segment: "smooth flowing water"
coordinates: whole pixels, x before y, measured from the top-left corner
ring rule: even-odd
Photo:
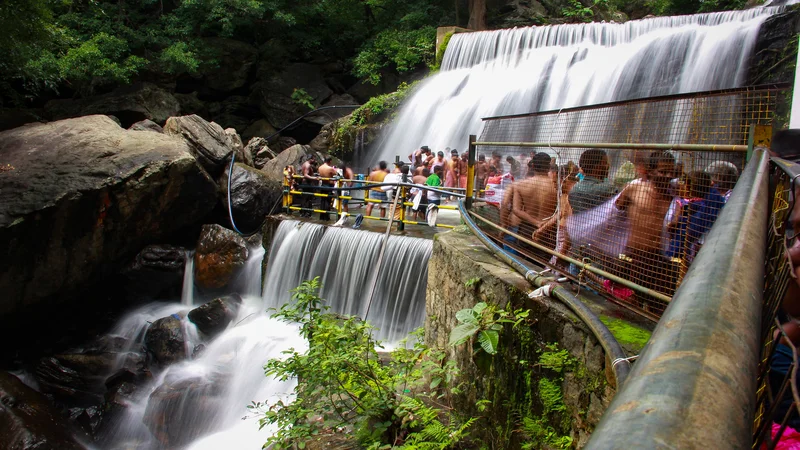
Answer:
[[[750,58],[761,24],[770,15],[783,10],[783,6],[729,12],[643,19],[622,24],[597,23],[535,27],[455,34],[450,41],[443,60],[441,72],[426,79],[401,109],[398,117],[367,162],[373,164],[380,160],[390,161],[398,154],[403,158],[422,144],[441,151],[447,146],[465,152],[469,134],[480,134],[484,117],[534,112],[661,95],[737,87],[745,82]],[[551,137],[568,141],[571,136]]]
[[[154,373],[154,379],[130,400],[101,438],[99,447],[105,449],[160,448],[154,432],[177,446],[198,450],[229,448],[259,450],[270,434],[270,429],[259,430],[257,419],[247,407],[253,400],[273,404],[279,400],[291,400],[294,381],[282,382],[265,377],[263,367],[268,359],[280,357],[283,351],[292,348],[302,351],[307,344],[298,335],[296,326],[270,319],[266,309],[279,306],[290,299],[289,291],[305,279],[320,276],[323,283],[322,296],[330,301],[332,311],[363,316],[366,308],[366,286],[375,274],[375,259],[383,239],[381,234],[286,221],[279,225],[269,255],[269,264],[262,294],[261,269],[265,251],[261,246],[250,249],[247,263],[230,284],[231,290],[242,295],[243,303],[227,330],[207,343],[186,316],[192,308],[194,279],[191,264],[188,257],[182,302],[149,304],[125,316],[109,334],[126,339],[127,347],[120,352],[118,368],[123,368],[128,352],[135,352],[145,346],[145,335],[152,322],[170,316],[181,318],[182,331],[187,338],[185,360]],[[380,329],[376,337],[390,342],[399,340],[423,323],[428,260],[432,242],[421,239],[392,236],[388,241],[384,267],[378,273],[378,288],[371,307],[369,321]]]

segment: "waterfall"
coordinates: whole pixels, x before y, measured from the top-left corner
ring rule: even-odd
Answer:
[[[402,157],[424,144],[438,151],[448,147],[466,150],[469,134],[480,134],[483,117],[527,113],[661,95],[737,87],[745,82],[750,58],[761,24],[769,15],[782,11],[783,6],[716,13],[646,19],[622,23],[596,23],[534,27],[454,34],[445,53],[441,72],[426,79],[406,102],[369,163]]]
[[[181,301],[182,305],[189,306],[193,305],[194,299],[194,251],[187,251],[186,254],[182,291],[182,296]]]
[[[333,312],[364,317],[368,300],[368,291],[374,272],[378,253],[383,240],[383,234],[339,228],[331,228],[293,221],[284,221],[279,225],[270,254],[267,278],[264,287],[264,297],[270,307],[277,307],[290,300],[289,290],[297,286],[301,281],[319,276],[323,285],[320,296],[327,301]],[[390,235],[383,264],[378,274],[377,288],[367,320],[378,329],[375,338],[392,343],[407,336],[409,332],[422,325],[424,318],[425,292],[427,284],[427,263],[432,250],[431,240]]]

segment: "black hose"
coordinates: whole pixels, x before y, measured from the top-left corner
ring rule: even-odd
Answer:
[[[551,295],[567,305],[589,328],[592,333],[599,342],[610,359],[616,382],[617,390],[621,387],[630,372],[630,364],[624,351],[611,332],[594,313],[580,300],[561,286],[552,287]],[[540,275],[529,267],[523,262],[506,252],[480,230],[469,215],[463,201],[459,201],[459,210],[465,223],[476,237],[480,240],[499,258],[511,266],[518,272],[524,276],[527,281],[538,287],[545,286],[551,279]]]
[[[304,118],[309,115],[315,113],[319,111],[328,109],[345,108],[358,108],[363,105],[334,105],[332,106],[326,106],[318,108],[304,114],[296,119],[290,123],[266,138],[264,140],[268,141],[275,136],[279,134]]]

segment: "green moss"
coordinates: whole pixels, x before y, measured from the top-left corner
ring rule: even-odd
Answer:
[[[449,31],[444,37],[442,41],[437,50],[435,60],[435,65],[431,68],[432,72],[440,69],[446,49],[454,33]]]
[[[559,350],[558,345],[554,343],[546,346],[547,350],[540,355],[538,362],[540,366],[554,371],[561,374],[564,370],[570,371],[577,365],[577,361],[572,357],[566,349]]]
[[[565,411],[566,407],[563,400],[563,396],[560,384],[556,381],[551,380],[547,378],[540,378],[538,385],[538,392],[543,408],[543,414],[547,415],[553,412]]]
[[[609,329],[620,344],[632,347],[636,350],[641,350],[649,339],[652,333],[649,331],[626,322],[622,320],[601,315],[600,319]]]

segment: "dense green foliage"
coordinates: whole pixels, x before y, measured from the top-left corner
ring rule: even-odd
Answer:
[[[123,84],[144,76],[195,74],[216,65],[222,48],[212,38],[231,38],[253,45],[272,61],[342,60],[351,64],[356,75],[377,82],[384,70],[406,71],[433,61],[435,26],[452,22],[452,3],[439,0],[159,0],[8,0],[0,3],[0,19],[4,32],[0,40],[0,78],[4,100],[19,100],[22,94],[32,95],[45,90],[65,89],[87,94],[102,86]]]
[[[447,394],[459,392],[455,381],[458,371],[454,363],[445,360],[445,352],[429,348],[420,342],[421,333],[415,333],[416,341],[411,349],[403,346],[392,352],[388,361],[382,361],[377,352],[380,345],[371,339],[371,327],[356,317],[344,317],[326,313],[326,308],[317,294],[319,283],[317,278],[301,284],[293,293],[294,303],[284,305],[273,317],[300,325],[300,333],[309,343],[308,351],[302,352],[291,350],[285,352],[285,358],[270,360],[265,367],[266,374],[283,380],[297,378],[296,399],[288,404],[281,402],[271,405],[255,403],[250,407],[262,414],[261,425],[275,424],[278,430],[266,443],[274,448],[304,448],[306,443],[325,434],[333,435],[339,429],[355,437],[365,449],[444,449],[453,448],[466,437],[467,432],[477,419],[459,420],[446,403]]]
[[[496,354],[499,344],[500,334],[503,330],[503,324],[510,324],[516,326],[529,316],[530,311],[522,309],[507,311],[492,304],[480,302],[471,308],[463,309],[456,313],[456,318],[459,323],[451,332],[449,338],[449,345],[457,346],[473,340],[473,348],[484,351],[490,355]],[[471,287],[478,284],[471,279],[467,281],[466,287]]]

